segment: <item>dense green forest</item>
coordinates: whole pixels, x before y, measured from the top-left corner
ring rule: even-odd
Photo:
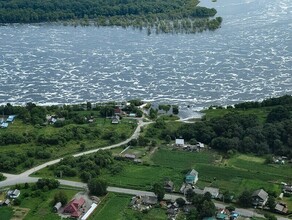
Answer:
[[[212,148],[227,152],[237,151],[247,153],[254,153],[261,155],[270,153],[292,157],[292,96],[287,95],[277,98],[273,98],[265,100],[262,102],[248,102],[235,105],[235,108],[227,114],[222,117],[207,120],[193,124],[184,125],[179,129],[178,134],[189,140],[193,138],[204,143],[209,144]],[[264,122],[261,122],[257,114],[248,114],[240,113],[237,110],[252,108],[264,108],[267,112],[266,118]]]
[[[202,120],[195,123],[189,123],[183,124],[176,129],[171,129],[166,126],[157,126],[162,123],[159,119],[157,123],[147,130],[146,137],[157,137],[168,141],[177,137],[181,137],[192,144],[198,141],[204,143],[217,150],[230,154],[237,152],[248,153],[253,153],[259,155],[274,154],[287,157],[292,159],[292,96],[286,95],[278,98],[272,98],[259,102],[248,102],[237,104],[233,107],[229,105],[227,108],[219,107],[211,107],[211,111],[217,116],[207,118],[210,113],[207,112],[206,117]]]
[[[26,0],[0,0],[0,23],[26,23],[43,22],[70,21],[65,24],[84,25],[94,24],[98,26],[119,26],[126,27],[130,26],[138,28],[146,28],[149,35],[154,29],[156,33],[164,32],[165,33],[179,33],[177,32],[192,33],[207,30],[214,30],[220,27],[222,21],[221,17],[209,19],[216,15],[217,11],[213,8],[212,9],[197,6],[198,1],[194,0],[69,0],[60,1],[54,0],[36,0],[32,1]]]

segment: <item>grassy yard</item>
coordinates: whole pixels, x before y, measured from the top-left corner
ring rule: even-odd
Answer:
[[[51,202],[53,199],[54,195],[56,192],[61,190],[65,192],[68,198],[68,202],[78,191],[74,190],[64,189],[57,189],[46,192],[40,192],[40,195],[34,195],[30,189],[22,189],[21,192],[21,198],[20,196],[21,202],[20,207],[23,208],[27,208],[31,211],[26,215],[25,220],[52,220],[61,219],[58,215],[52,212],[52,206]],[[24,194],[28,194],[30,196],[25,197]]]
[[[135,219],[151,220],[155,219],[156,220],[163,220],[167,219],[165,212],[166,211],[159,208],[153,208],[147,213],[142,213],[138,211],[133,210],[132,208],[128,206],[131,198],[132,196],[125,195],[123,194],[119,194],[109,193],[102,201],[101,203],[97,209],[94,213],[89,219],[90,220],[100,220],[98,219],[107,220],[113,220],[111,219],[120,220],[137,220]]]
[[[104,197],[102,201],[99,205],[97,209],[94,213],[89,219],[90,220],[101,219],[106,220],[119,219],[123,219],[123,213],[124,209],[126,209],[130,201],[131,197],[132,196],[126,195],[109,193],[106,197]]]
[[[0,207],[0,219],[3,220],[10,220],[12,218],[13,214],[13,208],[9,207]]]

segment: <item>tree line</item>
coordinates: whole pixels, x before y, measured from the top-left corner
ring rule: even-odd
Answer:
[[[67,0],[63,1],[51,0],[37,0],[33,1],[25,0],[0,0],[0,23],[29,23],[44,22],[67,21],[72,24],[88,25],[93,22],[96,26],[118,26],[127,27],[129,26],[142,28],[143,27],[148,29],[148,35],[154,26],[157,34],[158,32],[168,33],[173,31],[177,32],[185,29],[192,33],[197,31],[206,29],[213,30],[219,28],[222,21],[221,17],[209,20],[208,18],[215,16],[217,12],[214,8],[209,8],[197,6],[198,1],[188,0],[98,0]],[[190,23],[192,26],[186,26],[185,23]],[[203,22],[196,22],[199,20]]]
[[[271,154],[282,155],[292,158],[292,96],[283,96],[283,97],[268,99],[256,104],[248,102],[235,105],[235,109],[224,116],[213,118],[209,120],[204,119],[201,121],[191,124],[183,124],[177,129],[172,129],[166,126],[160,126],[154,125],[147,130],[145,136],[148,137],[159,137],[167,142],[181,136],[187,141],[196,143],[198,141],[206,144],[213,148],[226,153],[231,154],[235,152],[252,153],[259,155]],[[258,106],[255,108],[264,108],[267,113],[266,119],[264,122],[260,121],[259,116],[255,114],[250,114],[237,111],[238,108],[243,109],[253,108],[250,106]]]
[[[50,166],[49,168],[54,174],[54,176],[61,177],[73,177],[78,176],[83,182],[88,183],[92,179],[99,177],[102,169],[106,170],[113,175],[117,174],[123,170],[123,168],[121,164],[115,161],[110,151],[105,151],[101,150],[91,155],[86,155],[79,157],[68,156],[61,160],[58,164]]]

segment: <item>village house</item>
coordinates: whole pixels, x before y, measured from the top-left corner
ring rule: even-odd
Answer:
[[[216,199],[217,197],[218,199],[219,193],[219,189],[218,188],[210,187],[205,187],[203,191],[204,194],[208,192],[211,194],[212,198]]]
[[[166,192],[172,192],[174,189],[174,183],[173,182],[169,180],[170,181],[165,181],[164,186],[164,188]]]
[[[14,119],[15,119],[16,115],[9,115],[7,119],[6,120],[7,123],[13,123]]]
[[[10,125],[6,122],[2,122],[1,124],[1,128],[6,128]]]
[[[203,143],[199,142],[197,143],[197,147],[199,147],[201,149],[205,147]]]
[[[69,202],[64,208],[64,209],[63,213],[66,214],[70,214],[71,217],[75,218],[79,218],[81,216],[82,212],[82,208],[85,202],[86,201],[82,198],[78,198],[80,199],[74,199]]]
[[[266,203],[268,199],[268,193],[263,190],[264,189],[261,189],[254,191],[252,195],[252,203],[254,206],[258,206],[263,207]]]
[[[188,190],[193,190],[192,186],[189,184],[183,183],[180,189],[180,192],[184,194],[185,196]]]
[[[290,194],[292,194],[292,185],[284,185],[282,188],[283,193]]]
[[[186,174],[185,178],[185,182],[188,184],[192,184],[192,185],[197,183],[198,179],[198,172],[196,170],[192,169],[191,171]]]
[[[120,117],[117,115],[116,115],[112,117],[111,122],[113,124],[119,124],[120,120]]]
[[[284,202],[280,202],[278,203],[277,203],[274,209],[275,209],[275,211],[281,214],[287,214],[288,212],[287,204],[283,203]]]
[[[142,202],[144,205],[153,205],[157,204],[158,201],[157,196],[148,196],[144,195],[146,196],[141,196]]]
[[[14,199],[14,198],[18,198],[20,194],[20,190],[16,189],[14,190],[9,190],[7,193],[7,197]]]

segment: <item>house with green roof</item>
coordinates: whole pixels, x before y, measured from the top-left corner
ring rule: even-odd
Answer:
[[[196,184],[196,183],[198,180],[198,172],[196,170],[192,169],[191,171],[186,174],[185,178],[185,182],[188,184]]]

